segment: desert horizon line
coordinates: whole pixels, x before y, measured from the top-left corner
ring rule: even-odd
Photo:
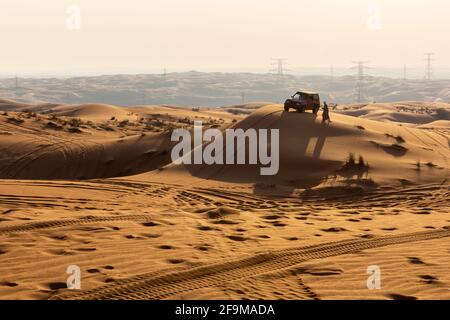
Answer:
[[[173,69],[164,71],[164,69],[158,70],[157,69],[138,71],[122,71],[118,70],[109,72],[93,71],[69,72],[34,72],[26,73],[22,72],[10,73],[0,73],[0,79],[9,79],[16,78],[35,79],[58,78],[60,79],[82,77],[94,77],[124,75],[126,76],[143,75],[167,75],[176,74],[199,73],[211,74],[215,73],[230,74],[244,74],[267,75],[271,74],[275,76],[279,76],[277,73],[269,70],[265,71],[257,68],[250,70],[239,70],[230,68],[216,69],[206,69],[195,68],[191,69]],[[353,73],[351,68],[345,67],[333,66],[334,70],[334,74],[326,73],[326,67],[310,67],[300,68],[293,72],[285,72],[283,76],[305,77],[316,76],[332,77],[336,78],[343,77],[357,77],[357,74]],[[404,79],[404,67],[400,68],[388,67],[372,67],[372,74],[369,73],[364,76],[368,77],[379,78]],[[406,80],[426,80],[425,69],[419,66],[411,66],[407,68],[411,74],[407,74]],[[434,77],[430,80],[446,80],[450,79],[450,66],[433,67],[434,71]],[[376,72],[377,69],[381,71],[383,70],[388,73]],[[440,73],[437,69],[441,69]]]

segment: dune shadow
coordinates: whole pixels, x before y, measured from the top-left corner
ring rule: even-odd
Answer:
[[[225,160],[224,156],[228,148],[234,148],[234,164],[214,164],[210,165],[202,164],[190,164],[184,166],[192,175],[199,178],[238,183],[253,183],[257,185],[254,190],[255,193],[263,193],[271,189],[270,185],[277,185],[282,186],[286,189],[311,188],[318,185],[342,165],[341,161],[322,159],[322,153],[328,138],[344,134],[344,130],[331,126],[322,124],[317,121],[317,116],[311,113],[283,112],[267,119],[268,115],[259,117],[251,121],[246,119],[236,128],[245,130],[251,129],[279,129],[279,171],[274,175],[263,176],[260,169],[269,165],[254,164],[237,164],[236,158],[239,152],[244,152],[248,163],[250,143],[258,143],[258,141],[251,141],[246,136],[244,148],[237,149],[237,138],[233,141],[226,141],[224,131],[221,138],[224,140],[223,149],[219,150],[218,156]],[[272,154],[272,142],[268,136],[267,141],[268,154]],[[208,145],[204,143],[203,148]]]

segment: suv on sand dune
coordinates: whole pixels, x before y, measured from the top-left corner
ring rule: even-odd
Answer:
[[[291,98],[286,100],[284,104],[284,109],[287,113],[291,107],[299,112],[304,112],[307,110],[312,110],[314,114],[317,114],[320,108],[320,99],[319,94],[310,92],[302,92],[298,91]]]

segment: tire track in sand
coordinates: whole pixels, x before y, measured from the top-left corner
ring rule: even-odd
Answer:
[[[62,227],[82,224],[103,222],[120,221],[129,221],[142,222],[151,220],[151,216],[147,215],[118,215],[116,216],[86,216],[81,218],[75,219],[50,220],[35,222],[26,223],[18,225],[7,226],[0,229],[0,235],[18,232],[25,232],[37,230],[42,229],[46,229]]]
[[[355,253],[363,250],[387,246],[441,238],[450,236],[450,229],[437,230],[379,237],[368,239],[353,239],[303,247],[297,247],[258,254],[246,258],[217,263],[166,274],[158,276],[154,273],[144,274],[118,281],[114,283],[77,293],[71,292],[65,292],[52,296],[51,299],[81,299],[85,300],[108,299],[161,299],[199,289],[220,286],[224,283],[237,281],[277,272],[294,266],[300,263],[310,260]]]

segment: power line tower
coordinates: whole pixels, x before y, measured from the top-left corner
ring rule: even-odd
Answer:
[[[434,53],[425,53],[426,59],[426,78],[429,82],[432,78],[432,73],[433,75],[432,68],[432,64]]]
[[[270,64],[275,67],[271,70],[271,72],[275,72],[278,76],[282,76],[286,73],[284,72],[289,70],[284,67],[286,64],[287,66],[287,59],[279,58],[271,59],[273,62]]]
[[[17,75],[15,75],[15,98],[17,99],[19,95],[18,88],[19,90],[19,80]]]
[[[356,65],[351,68],[352,69],[357,69],[357,83],[356,87],[357,93],[357,99],[358,103],[361,103],[363,94],[362,91],[363,91],[365,76],[365,70],[371,68],[366,65],[369,61],[353,61],[352,63]]]

